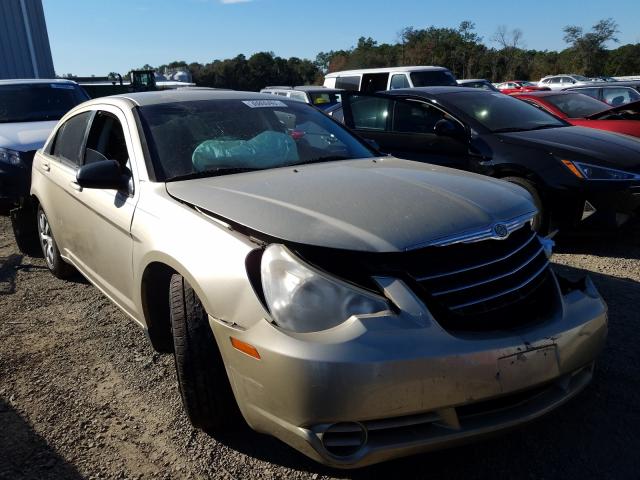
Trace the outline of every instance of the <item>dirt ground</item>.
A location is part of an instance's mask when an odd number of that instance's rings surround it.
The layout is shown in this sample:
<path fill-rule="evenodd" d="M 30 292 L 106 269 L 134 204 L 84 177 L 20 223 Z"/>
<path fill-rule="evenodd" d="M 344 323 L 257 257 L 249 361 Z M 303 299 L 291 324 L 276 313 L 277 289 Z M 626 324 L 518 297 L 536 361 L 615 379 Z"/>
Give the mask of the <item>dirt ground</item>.
<path fill-rule="evenodd" d="M 466 478 L 640 478 L 640 254 L 640 229 L 613 237 L 561 241 L 557 249 L 556 267 L 571 274 L 589 272 L 610 307 L 610 337 L 596 369 L 594 381 L 578 398 L 533 424 L 488 440 L 458 448 L 398 460 L 356 471 L 339 471 L 320 466 L 276 440 L 247 430 L 218 439 L 191 428 L 182 412 L 172 357 L 155 354 L 139 329 L 81 276 L 72 281 L 56 280 L 45 268 L 43 259 L 20 256 L 6 217 L 0 217 L 0 479 L 165 478 L 287 479 L 292 478 Z"/>

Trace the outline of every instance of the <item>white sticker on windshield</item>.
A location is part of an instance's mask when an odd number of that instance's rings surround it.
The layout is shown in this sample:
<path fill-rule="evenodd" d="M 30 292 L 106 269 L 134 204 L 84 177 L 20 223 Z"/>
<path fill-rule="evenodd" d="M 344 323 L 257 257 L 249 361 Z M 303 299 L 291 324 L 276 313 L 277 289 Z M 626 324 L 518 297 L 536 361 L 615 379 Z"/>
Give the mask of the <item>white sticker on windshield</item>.
<path fill-rule="evenodd" d="M 279 107 L 288 107 L 285 103 L 278 100 L 248 100 L 242 102 L 251 108 L 258 108 Z"/>
<path fill-rule="evenodd" d="M 67 89 L 71 90 L 75 89 L 75 86 L 72 84 L 63 84 L 53 83 L 49 85 L 53 88 L 63 89 Z"/>

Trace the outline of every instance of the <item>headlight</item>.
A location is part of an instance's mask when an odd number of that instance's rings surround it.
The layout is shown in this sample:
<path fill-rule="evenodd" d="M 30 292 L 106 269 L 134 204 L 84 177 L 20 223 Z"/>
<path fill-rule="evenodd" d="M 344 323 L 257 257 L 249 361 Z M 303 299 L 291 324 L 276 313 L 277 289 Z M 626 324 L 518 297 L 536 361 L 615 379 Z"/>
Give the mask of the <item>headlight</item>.
<path fill-rule="evenodd" d="M 281 328 L 297 332 L 311 332 L 325 330 L 342 323 L 353 315 L 374 313 L 390 309 L 389 305 L 383 298 L 335 278 L 331 278 L 303 262 L 292 254 L 285 246 L 274 244 L 266 249 L 262 257 L 261 270 L 262 284 L 266 301 L 274 320 Z"/>
<path fill-rule="evenodd" d="M 589 180 L 629 180 L 640 179 L 640 174 L 636 174 L 632 172 L 628 172 L 589 164 L 575 161 L 562 160 L 562 162 L 573 174 L 579 178 Z"/>
<path fill-rule="evenodd" d="M 21 166 L 22 164 L 21 153 L 17 151 L 12 150 L 3 148 L 0 148 L 0 162 L 16 166 Z"/>

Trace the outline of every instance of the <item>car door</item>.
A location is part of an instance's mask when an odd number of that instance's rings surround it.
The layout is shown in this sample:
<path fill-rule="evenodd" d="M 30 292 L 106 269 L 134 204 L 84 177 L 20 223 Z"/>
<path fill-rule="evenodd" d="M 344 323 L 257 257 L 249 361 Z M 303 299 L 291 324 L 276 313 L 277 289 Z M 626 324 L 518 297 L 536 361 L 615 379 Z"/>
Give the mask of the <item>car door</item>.
<path fill-rule="evenodd" d="M 379 146 L 381 151 L 400 158 L 464 169 L 469 169 L 469 156 L 468 143 L 462 140 L 436 135 L 435 124 L 440 120 L 446 119 L 455 122 L 459 122 L 442 110 L 417 99 L 399 98 L 382 94 L 373 95 L 359 94 L 351 94 L 343 96 L 344 124 L 365 139 L 374 140 Z"/>
<path fill-rule="evenodd" d="M 136 167 L 129 130 L 132 126 L 128 124 L 123 112 L 112 106 L 104 106 L 98 108 L 93 115 L 81 153 L 82 165 L 108 160 L 116 160 L 121 166 L 123 173 L 129 177 L 128 186 L 122 190 L 82 188 L 77 185 L 73 188 L 72 196 L 74 205 L 72 218 L 68 222 L 76 233 L 76 239 L 73 243 L 70 255 L 73 261 L 88 278 L 126 311 L 132 313 L 135 309 L 133 301 L 133 276 L 132 261 L 133 241 L 130 233 L 130 229 L 138 196 Z"/>
<path fill-rule="evenodd" d="M 89 123 L 93 112 L 85 110 L 65 120 L 58 128 L 51 144 L 42 153 L 41 160 L 34 165 L 43 179 L 39 189 L 39 201 L 49 220 L 59 250 L 63 258 L 69 258 L 72 246 L 77 237 L 72 227 L 75 203 L 75 180 L 77 172 L 82 162 L 81 153 L 84 144 Z"/>

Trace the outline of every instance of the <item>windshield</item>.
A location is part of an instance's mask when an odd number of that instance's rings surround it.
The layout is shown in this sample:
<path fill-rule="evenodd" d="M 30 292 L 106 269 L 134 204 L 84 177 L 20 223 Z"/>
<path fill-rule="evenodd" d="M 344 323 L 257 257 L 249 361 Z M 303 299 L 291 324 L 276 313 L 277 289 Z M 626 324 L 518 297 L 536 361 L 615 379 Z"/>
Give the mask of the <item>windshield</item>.
<path fill-rule="evenodd" d="M 311 93 L 310 91 L 309 96 L 312 104 L 317 107 L 324 110 L 336 104 L 341 102 L 341 93 L 329 93 L 325 92 L 317 93 Z"/>
<path fill-rule="evenodd" d="M 522 101 L 500 93 L 487 93 L 479 92 L 461 92 L 451 93 L 444 96 L 447 102 L 494 133 L 502 132 L 521 131 L 568 126 L 565 122 Z"/>
<path fill-rule="evenodd" d="M 457 81 L 451 72 L 447 70 L 436 70 L 432 71 L 423 71 L 411 72 L 410 76 L 414 87 L 441 86 L 458 86 Z"/>
<path fill-rule="evenodd" d="M 37 84 L 24 84 L 4 85 L 0 86 L 0 123 L 45 121 L 58 120 L 68 111 L 75 106 L 89 99 L 82 89 L 75 84 L 55 83 L 39 83 Z"/>
<path fill-rule="evenodd" d="M 201 176 L 210 176 L 249 170 L 267 169 L 299 164 L 346 159 L 367 158 L 374 156 L 372 151 L 347 131 L 318 110 L 304 103 L 286 100 L 211 100 L 180 102 L 146 106 L 138 108 L 158 181 L 169 181 Z"/>
<path fill-rule="evenodd" d="M 583 82 L 591 81 L 592 80 L 588 78 L 580 75 L 572 75 L 573 79 L 574 79 L 578 81 Z"/>
<path fill-rule="evenodd" d="M 570 118 L 583 118 L 609 109 L 610 107 L 604 103 L 589 96 L 577 93 L 567 93 L 565 94 L 546 96 L 545 100 L 560 110 Z"/>
<path fill-rule="evenodd" d="M 519 82 L 520 85 L 524 87 L 533 87 L 537 86 L 536 84 L 528 81 L 522 81 L 524 82 Z"/>

